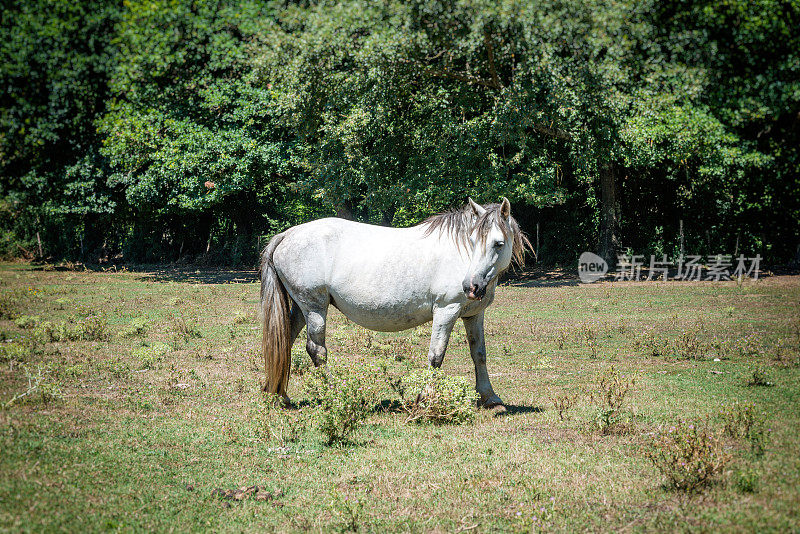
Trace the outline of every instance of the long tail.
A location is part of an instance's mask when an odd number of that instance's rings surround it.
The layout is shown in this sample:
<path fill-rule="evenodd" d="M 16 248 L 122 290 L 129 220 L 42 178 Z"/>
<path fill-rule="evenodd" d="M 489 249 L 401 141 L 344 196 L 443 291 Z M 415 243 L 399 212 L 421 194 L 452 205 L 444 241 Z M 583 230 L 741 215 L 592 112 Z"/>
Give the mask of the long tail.
<path fill-rule="evenodd" d="M 291 364 L 290 313 L 291 299 L 277 274 L 273 261 L 273 253 L 285 236 L 284 232 L 272 238 L 262 253 L 260 272 L 261 280 L 262 340 L 262 351 L 265 363 L 266 380 L 263 388 L 265 392 L 276 394 L 288 399 L 286 392 Z"/>

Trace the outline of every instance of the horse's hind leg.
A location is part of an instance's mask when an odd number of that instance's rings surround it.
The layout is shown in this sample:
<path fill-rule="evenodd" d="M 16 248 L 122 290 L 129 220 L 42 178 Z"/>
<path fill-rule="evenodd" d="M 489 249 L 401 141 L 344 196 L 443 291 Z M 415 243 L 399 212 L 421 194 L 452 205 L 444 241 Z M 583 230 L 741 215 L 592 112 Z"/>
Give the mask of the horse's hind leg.
<path fill-rule="evenodd" d="M 307 331 L 307 338 L 306 349 L 315 367 L 325 364 L 327 360 L 327 350 L 325 344 L 325 338 L 327 305 L 316 309 L 311 309 L 304 313 Z"/>
<path fill-rule="evenodd" d="M 290 344 L 293 344 L 302 329 L 306 323 L 303 313 L 297 303 L 293 302 L 291 307 L 290 318 Z"/>

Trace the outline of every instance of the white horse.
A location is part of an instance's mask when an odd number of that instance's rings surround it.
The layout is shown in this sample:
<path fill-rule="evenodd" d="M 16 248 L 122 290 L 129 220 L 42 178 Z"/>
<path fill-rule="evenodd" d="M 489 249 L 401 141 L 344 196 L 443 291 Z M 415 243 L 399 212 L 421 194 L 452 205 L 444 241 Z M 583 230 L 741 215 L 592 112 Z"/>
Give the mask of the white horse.
<path fill-rule="evenodd" d="M 476 372 L 476 388 L 483 406 L 490 407 L 504 404 L 493 390 L 486 367 L 486 351 L 484 339 L 484 311 L 492 302 L 499 275 L 509 267 L 512 261 L 522 265 L 524 251 L 530 244 L 511 215 L 509 201 L 504 197 L 501 203 L 481 206 L 470 199 L 464 208 L 434 216 L 419 225 L 408 228 L 381 227 L 335 218 L 321 219 L 293 227 L 275 236 L 263 250 L 261 264 L 261 300 L 263 328 L 262 347 L 266 371 L 265 391 L 280 395 L 288 401 L 286 391 L 291 363 L 291 346 L 305 324 L 307 328 L 306 349 L 316 367 L 326 362 L 327 353 L 325 343 L 326 316 L 329 305 L 333 305 L 352 321 L 368 329 L 387 332 L 408 329 L 433 320 L 432 331 L 428 354 L 430 365 L 440 368 L 452 329 L 459 318 L 463 319 Z"/>

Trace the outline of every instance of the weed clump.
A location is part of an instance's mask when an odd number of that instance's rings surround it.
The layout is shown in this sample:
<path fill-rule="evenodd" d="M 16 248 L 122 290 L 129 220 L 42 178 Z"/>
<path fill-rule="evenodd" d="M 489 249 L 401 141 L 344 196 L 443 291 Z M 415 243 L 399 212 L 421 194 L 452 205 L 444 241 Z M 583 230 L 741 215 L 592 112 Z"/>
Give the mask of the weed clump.
<path fill-rule="evenodd" d="M 672 351 L 677 358 L 685 360 L 705 360 L 707 357 L 708 347 L 699 337 L 695 331 L 691 330 L 683 330 L 676 340 L 672 344 Z"/>
<path fill-rule="evenodd" d="M 557 412 L 561 421 L 569 418 L 568 413 L 577 403 L 579 397 L 579 393 L 554 393 L 550 395 L 554 408 Z"/>
<path fill-rule="evenodd" d="M 438 424 L 460 424 L 472 422 L 476 419 L 476 405 L 479 397 L 474 388 L 465 377 L 457 376 L 449 376 L 439 369 L 426 368 L 414 371 L 401 380 L 400 389 L 408 416 L 405 422 L 415 422 L 428 421 Z M 412 401 L 405 395 L 416 393 Z"/>
<path fill-rule="evenodd" d="M 136 317 L 127 326 L 120 330 L 119 335 L 122 337 L 144 337 L 147 333 L 148 327 L 148 323 L 146 319 L 142 317 Z"/>
<path fill-rule="evenodd" d="M 49 321 L 44 321 L 36 325 L 34 332 L 35 337 L 44 342 L 91 341 L 108 341 L 110 338 L 110 333 L 107 321 L 104 316 L 96 315 L 90 315 L 75 322 L 69 322 L 63 321 L 54 323 Z"/>
<path fill-rule="evenodd" d="M 154 343 L 151 345 L 143 346 L 136 349 L 132 352 L 132 356 L 139 362 L 139 369 L 153 369 L 156 365 L 170 349 L 168 345 L 163 343 Z"/>
<path fill-rule="evenodd" d="M 16 318 L 14 322 L 17 327 L 21 329 L 33 329 L 40 321 L 39 316 L 22 315 Z"/>
<path fill-rule="evenodd" d="M 644 353 L 646 356 L 655 358 L 667 355 L 669 352 L 669 343 L 663 338 L 652 331 L 649 330 L 635 336 L 633 343 L 634 349 L 638 350 Z"/>
<path fill-rule="evenodd" d="M 590 391 L 590 400 L 596 409 L 593 421 L 602 434 L 609 434 L 628 420 L 628 414 L 625 409 L 626 398 L 635 384 L 635 379 L 619 373 L 612 365 L 603 372 L 598 375 L 596 383 Z"/>
<path fill-rule="evenodd" d="M 6 363 L 11 362 L 23 362 L 27 360 L 31 350 L 23 344 L 16 342 L 4 342 L 0 344 L 0 362 Z"/>
<path fill-rule="evenodd" d="M 767 428 L 767 424 L 763 414 L 758 412 L 753 403 L 735 403 L 721 411 L 723 422 L 723 434 L 729 437 L 737 439 L 744 439 L 749 445 L 751 455 L 755 458 L 759 458 L 763 456 L 766 450 L 766 446 L 769 440 L 771 429 Z"/>
<path fill-rule="evenodd" d="M 85 341 L 108 341 L 111 336 L 106 318 L 101 315 L 90 315 L 78 321 L 76 330 L 78 339 Z"/>
<path fill-rule="evenodd" d="M 13 320 L 20 316 L 18 311 L 20 304 L 20 299 L 18 295 L 12 292 L 3 292 L 0 296 L 0 320 Z"/>
<path fill-rule="evenodd" d="M 13 396 L 4 406 L 9 407 L 19 402 L 31 403 L 40 402 L 46 406 L 55 401 L 63 398 L 60 385 L 52 378 L 50 368 L 38 365 L 35 373 L 23 364 L 23 369 L 28 383 L 26 390 Z"/>
<path fill-rule="evenodd" d="M 716 476 L 722 472 L 731 459 L 731 455 L 725 451 L 720 436 L 709 428 L 692 422 L 681 422 L 672 426 L 660 429 L 654 438 L 650 449 L 644 454 L 666 478 L 670 486 L 680 491 L 694 492 L 711 484 Z"/>
<path fill-rule="evenodd" d="M 350 369 L 339 370 L 321 367 L 305 374 L 304 390 L 315 408 L 313 414 L 314 424 L 326 438 L 328 444 L 346 441 L 371 414 L 377 402 L 377 395 L 373 388 L 376 381 L 365 373 Z"/>
<path fill-rule="evenodd" d="M 183 315 L 178 315 L 173 318 L 172 325 L 173 331 L 177 339 L 180 338 L 186 341 L 193 338 L 201 338 L 202 334 L 199 329 L 195 321 L 191 319 L 187 320 Z"/>
<path fill-rule="evenodd" d="M 772 386 L 775 384 L 769 380 L 769 374 L 767 368 L 761 364 L 756 364 L 751 370 L 749 378 L 747 384 L 749 386 Z"/>

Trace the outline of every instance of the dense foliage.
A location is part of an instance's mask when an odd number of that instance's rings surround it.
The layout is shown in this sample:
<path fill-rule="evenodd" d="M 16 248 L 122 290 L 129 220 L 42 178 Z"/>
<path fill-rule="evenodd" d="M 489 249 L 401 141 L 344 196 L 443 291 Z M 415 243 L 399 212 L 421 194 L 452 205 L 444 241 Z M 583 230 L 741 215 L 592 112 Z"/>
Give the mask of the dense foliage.
<path fill-rule="evenodd" d="M 676 254 L 679 226 L 683 220 L 686 252 L 708 254 L 742 252 L 782 263 L 796 259 L 800 227 L 800 2 L 771 0 L 711 2 L 512 0 L 287 2 L 265 1 L 39 1 L 10 2 L 0 24 L 0 82 L 4 88 L 0 110 L 0 254 L 27 254 L 58 259 L 153 261 L 212 259 L 229 263 L 252 263 L 261 237 L 314 217 L 337 214 L 383 224 L 408 225 L 471 197 L 488 203 L 506 195 L 527 232 L 541 231 L 540 259 L 548 262 L 571 261 L 583 250 Z"/>

